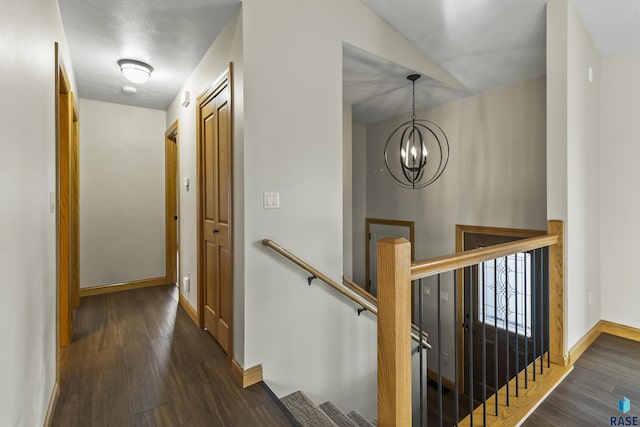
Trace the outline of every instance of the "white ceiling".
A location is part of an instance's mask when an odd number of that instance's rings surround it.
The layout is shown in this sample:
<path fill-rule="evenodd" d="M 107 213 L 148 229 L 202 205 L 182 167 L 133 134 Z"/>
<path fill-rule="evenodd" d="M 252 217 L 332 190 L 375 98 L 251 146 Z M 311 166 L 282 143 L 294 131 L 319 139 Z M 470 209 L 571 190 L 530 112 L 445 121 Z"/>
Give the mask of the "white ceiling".
<path fill-rule="evenodd" d="M 59 0 L 63 21 L 81 97 L 158 109 L 166 109 L 220 31 L 239 6 L 241 0 Z M 545 74 L 545 0 L 361 0 L 467 88 L 468 92 L 452 89 L 438 81 L 425 77 L 417 83 L 417 106 L 422 109 L 475 93 Z M 345 101 L 354 104 L 354 118 L 360 123 L 371 123 L 410 111 L 410 86 L 405 76 L 414 71 L 345 44 L 343 68 Z M 601 55 L 606 56 L 640 47 L 640 0 L 573 0 Z M 122 85 L 131 85 L 120 72 L 116 62 L 124 57 L 146 61 L 156 69 L 147 84 L 137 85 L 138 93 L 133 96 L 122 92 Z"/>
<path fill-rule="evenodd" d="M 640 48 L 640 0 L 573 0 L 580 16 L 591 36 L 600 55 L 604 57 Z"/>
<path fill-rule="evenodd" d="M 165 110 L 226 23 L 239 6 L 240 0 L 58 0 L 69 46 L 80 97 L 136 106 Z M 122 58 L 131 58 L 149 63 L 154 69 L 150 80 L 146 84 L 136 85 L 128 82 L 120 71 L 116 61 Z M 123 84 L 137 87 L 137 94 L 132 95 L 121 92 Z"/>
<path fill-rule="evenodd" d="M 411 101 L 412 97 L 411 84 L 406 77 L 415 72 L 407 68 L 348 44 L 343 44 L 343 101 L 353 105 L 353 120 L 358 123 L 369 124 L 381 121 L 388 118 L 405 114 L 411 112 Z M 416 83 L 416 109 L 428 108 L 470 95 L 465 91 L 451 88 L 445 84 L 427 76 L 423 76 Z"/>

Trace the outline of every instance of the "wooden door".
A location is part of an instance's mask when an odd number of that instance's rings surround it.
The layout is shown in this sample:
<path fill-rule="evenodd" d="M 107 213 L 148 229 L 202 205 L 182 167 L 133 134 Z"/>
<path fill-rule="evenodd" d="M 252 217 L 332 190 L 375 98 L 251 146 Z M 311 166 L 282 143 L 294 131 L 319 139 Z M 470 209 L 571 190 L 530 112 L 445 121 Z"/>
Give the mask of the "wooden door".
<path fill-rule="evenodd" d="M 198 121 L 200 140 L 200 223 L 201 242 L 199 258 L 201 263 L 199 283 L 201 283 L 201 310 L 204 326 L 213 336 L 228 354 L 230 349 L 232 316 L 232 230 L 231 226 L 232 216 L 232 161 L 230 85 L 228 75 L 215 88 L 199 98 L 199 108 Z"/>

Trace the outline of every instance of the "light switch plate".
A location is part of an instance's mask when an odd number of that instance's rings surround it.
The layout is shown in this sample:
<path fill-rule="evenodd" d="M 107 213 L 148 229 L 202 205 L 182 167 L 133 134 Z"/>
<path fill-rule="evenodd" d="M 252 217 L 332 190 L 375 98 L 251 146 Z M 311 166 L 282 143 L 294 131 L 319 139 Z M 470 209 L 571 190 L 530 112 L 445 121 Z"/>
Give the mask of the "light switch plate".
<path fill-rule="evenodd" d="M 277 192 L 264 192 L 263 195 L 263 208 L 266 209 L 279 209 L 279 193 Z"/>

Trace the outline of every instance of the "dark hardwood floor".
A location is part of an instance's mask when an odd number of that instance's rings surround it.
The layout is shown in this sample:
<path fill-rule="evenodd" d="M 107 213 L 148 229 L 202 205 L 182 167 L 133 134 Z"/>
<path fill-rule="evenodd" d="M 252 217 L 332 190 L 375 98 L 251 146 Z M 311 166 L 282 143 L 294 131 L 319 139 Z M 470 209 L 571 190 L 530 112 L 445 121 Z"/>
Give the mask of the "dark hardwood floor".
<path fill-rule="evenodd" d="M 226 355 L 208 333 L 197 328 L 177 302 L 179 293 L 174 286 L 162 286 L 83 298 L 75 316 L 73 343 L 63 351 L 59 398 L 53 420 L 53 425 L 66 427 L 111 426 L 291 426 L 292 424 L 271 392 L 261 383 L 243 390 L 233 379 L 227 365 Z"/>
<path fill-rule="evenodd" d="M 611 417 L 640 416 L 640 343 L 606 334 L 602 334 L 576 362 L 573 370 L 567 377 L 535 411 L 523 425 L 528 427 L 545 426 L 611 426 Z M 631 402 L 631 410 L 626 415 L 618 411 L 618 400 L 627 397 Z"/>

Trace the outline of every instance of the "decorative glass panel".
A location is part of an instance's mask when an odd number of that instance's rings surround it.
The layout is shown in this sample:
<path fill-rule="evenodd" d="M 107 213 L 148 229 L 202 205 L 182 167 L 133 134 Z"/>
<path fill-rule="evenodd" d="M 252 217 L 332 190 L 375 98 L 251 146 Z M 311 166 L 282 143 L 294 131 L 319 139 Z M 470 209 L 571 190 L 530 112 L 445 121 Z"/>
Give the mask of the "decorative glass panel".
<path fill-rule="evenodd" d="M 504 257 L 484 263 L 484 275 L 482 265 L 478 265 L 478 295 L 477 306 L 478 320 L 481 324 L 483 321 L 489 326 L 497 325 L 498 328 L 515 332 L 517 326 L 517 334 L 531 337 L 531 255 L 527 253 L 518 253 L 507 257 L 506 262 Z M 484 292 L 485 298 L 485 307 L 482 306 Z"/>

